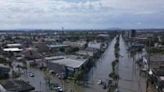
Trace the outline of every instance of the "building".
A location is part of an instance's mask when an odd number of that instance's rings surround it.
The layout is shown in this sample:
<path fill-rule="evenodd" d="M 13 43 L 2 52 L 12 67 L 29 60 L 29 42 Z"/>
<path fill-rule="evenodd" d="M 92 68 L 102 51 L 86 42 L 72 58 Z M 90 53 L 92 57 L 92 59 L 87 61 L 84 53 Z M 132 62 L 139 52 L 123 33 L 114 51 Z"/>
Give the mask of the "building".
<path fill-rule="evenodd" d="M 68 45 L 58 44 L 52 45 L 54 44 L 50 45 L 46 45 L 50 48 L 48 49 L 56 48 L 60 48 L 65 47 L 63 48 L 68 47 L 70 47 Z"/>
<path fill-rule="evenodd" d="M 8 52 L 20 52 L 24 49 L 16 48 L 4 48 L 3 51 Z"/>
<path fill-rule="evenodd" d="M 162 54 L 154 54 L 156 55 L 151 55 L 150 58 L 150 63 L 149 61 L 150 65 L 150 70 L 152 70 L 152 73 L 149 74 L 149 76 L 151 79 L 151 80 L 155 85 L 158 91 L 159 92 L 164 92 L 161 90 L 164 90 L 164 55 Z"/>
<path fill-rule="evenodd" d="M 0 92 L 30 92 L 35 89 L 34 87 L 27 83 L 21 80 L 9 80 L 1 82 L 0 87 Z"/>
<path fill-rule="evenodd" d="M 94 52 L 85 50 L 79 50 L 81 51 L 77 51 L 76 54 L 76 55 L 89 57 L 93 57 L 94 56 Z"/>
<path fill-rule="evenodd" d="M 131 37 L 135 37 L 136 35 L 136 30 L 131 30 Z"/>
<path fill-rule="evenodd" d="M 88 44 L 88 48 L 91 48 L 100 50 L 101 48 L 101 43 L 93 42 L 89 42 Z"/>
<path fill-rule="evenodd" d="M 153 69 L 152 71 L 152 75 L 148 76 L 151 78 L 152 84 L 153 82 L 156 87 L 158 91 L 159 92 L 163 92 L 164 88 L 164 67 L 163 69 L 159 68 L 161 69 Z"/>
<path fill-rule="evenodd" d="M 48 66 L 49 70 L 53 70 L 55 73 L 60 74 L 65 74 L 67 76 L 71 74 L 72 74 L 80 69 L 87 61 L 88 60 L 77 56 L 55 56 L 53 57 L 48 57 L 44 58 L 47 60 L 47 68 Z"/>
<path fill-rule="evenodd" d="M 49 50 L 46 42 L 38 41 L 34 42 L 32 42 L 33 47 L 37 49 L 37 51 L 41 53 L 45 52 L 49 52 Z"/>
<path fill-rule="evenodd" d="M 154 54 L 150 56 L 150 66 L 153 70 L 153 68 L 158 69 L 162 67 L 164 67 L 164 55 L 162 54 L 155 54 L 154 56 Z"/>
<path fill-rule="evenodd" d="M 10 47 L 22 47 L 22 44 L 18 43 L 14 43 L 12 44 L 8 44 L 5 46 Z"/>
<path fill-rule="evenodd" d="M 16 44 L 6 44 L 6 46 L 3 46 L 2 51 L 3 54 L 9 57 L 17 56 L 15 57 L 20 56 L 23 55 L 20 53 L 22 53 L 24 49 L 23 50 L 22 44 L 14 43 Z"/>
<path fill-rule="evenodd" d="M 73 47 L 84 48 L 86 44 L 86 41 L 74 41 L 76 42 L 69 41 L 65 41 L 62 43 L 71 47 Z"/>
<path fill-rule="evenodd" d="M 6 44 L 6 47 L 2 49 L 4 50 L 2 51 L 9 52 L 20 52 L 24 49 L 22 49 L 22 44 L 18 43 L 15 43 L 11 44 Z"/>
<path fill-rule="evenodd" d="M 50 44 L 52 45 L 47 45 L 49 49 L 49 51 L 54 52 L 58 53 L 56 52 L 60 51 L 59 52 L 63 51 L 64 52 L 67 48 L 68 50 L 70 46 L 69 45 L 59 44 Z"/>
<path fill-rule="evenodd" d="M 108 41 L 109 37 L 110 36 L 106 33 L 101 33 L 103 34 L 98 34 L 96 38 L 97 41 L 101 42 Z"/>
<path fill-rule="evenodd" d="M 41 54 L 37 51 L 37 48 L 29 47 L 30 48 L 26 48 L 23 53 L 25 57 L 26 58 L 30 60 L 41 58 Z"/>
<path fill-rule="evenodd" d="M 9 78 L 10 67 L 9 69 L 9 67 L 2 64 L 0 64 L 0 78 Z"/>

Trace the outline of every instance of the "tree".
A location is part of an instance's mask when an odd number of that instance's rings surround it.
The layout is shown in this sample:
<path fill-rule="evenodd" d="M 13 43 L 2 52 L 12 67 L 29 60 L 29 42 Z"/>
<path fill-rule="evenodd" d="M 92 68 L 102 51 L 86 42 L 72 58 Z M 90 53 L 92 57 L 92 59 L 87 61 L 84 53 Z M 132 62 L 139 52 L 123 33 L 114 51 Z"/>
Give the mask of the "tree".
<path fill-rule="evenodd" d="M 79 49 L 78 47 L 76 47 L 68 49 L 67 53 L 71 54 L 69 53 L 73 53 L 80 50 Z"/>
<path fill-rule="evenodd" d="M 62 46 L 59 50 L 61 51 L 59 52 L 65 52 L 65 48 L 63 47 Z"/>

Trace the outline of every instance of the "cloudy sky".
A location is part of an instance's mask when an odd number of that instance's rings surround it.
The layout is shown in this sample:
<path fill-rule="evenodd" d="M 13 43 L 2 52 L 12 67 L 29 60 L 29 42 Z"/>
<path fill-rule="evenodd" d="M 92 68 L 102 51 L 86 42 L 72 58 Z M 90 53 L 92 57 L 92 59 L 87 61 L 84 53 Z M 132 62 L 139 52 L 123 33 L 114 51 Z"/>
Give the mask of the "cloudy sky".
<path fill-rule="evenodd" d="M 61 29 L 62 26 L 66 29 L 97 29 L 118 28 L 163 28 L 164 26 L 164 1 L 162 0 L 0 0 L 0 29 L 33 29 L 31 28 L 40 29 Z"/>

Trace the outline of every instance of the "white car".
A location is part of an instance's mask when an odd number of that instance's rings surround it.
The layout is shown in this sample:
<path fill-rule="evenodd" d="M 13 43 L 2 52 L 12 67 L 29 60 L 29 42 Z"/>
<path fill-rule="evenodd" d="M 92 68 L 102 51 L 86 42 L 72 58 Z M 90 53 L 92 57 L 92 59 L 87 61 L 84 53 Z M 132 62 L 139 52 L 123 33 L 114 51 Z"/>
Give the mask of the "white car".
<path fill-rule="evenodd" d="M 29 73 L 29 75 L 30 77 L 34 77 L 34 73 Z"/>
<path fill-rule="evenodd" d="M 97 84 L 100 85 L 102 84 L 102 80 L 98 80 Z"/>
<path fill-rule="evenodd" d="M 57 91 L 59 92 L 63 92 L 63 89 L 61 87 L 57 87 Z"/>

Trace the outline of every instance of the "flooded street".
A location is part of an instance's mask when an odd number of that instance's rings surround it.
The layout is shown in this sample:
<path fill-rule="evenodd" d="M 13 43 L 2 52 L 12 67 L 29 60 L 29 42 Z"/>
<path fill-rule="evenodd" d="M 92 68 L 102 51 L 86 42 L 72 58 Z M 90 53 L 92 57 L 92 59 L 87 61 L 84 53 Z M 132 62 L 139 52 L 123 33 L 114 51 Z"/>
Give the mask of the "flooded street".
<path fill-rule="evenodd" d="M 66 84 L 65 86 L 69 87 L 70 88 L 74 88 L 72 89 L 73 91 L 74 92 L 107 92 L 107 89 L 103 89 L 102 86 L 103 85 L 99 85 L 97 84 L 98 80 L 103 80 L 101 81 L 107 82 L 109 80 L 109 76 L 108 76 L 112 69 L 111 66 L 111 62 L 115 59 L 114 54 L 114 47 L 116 40 L 117 39 L 113 39 L 109 44 L 108 48 L 106 50 L 99 60 L 98 61 L 94 61 L 96 62 L 96 66 L 92 68 L 92 69 L 88 74 L 88 82 L 87 86 L 79 86 L 73 83 L 72 82 L 71 86 Z"/>
<path fill-rule="evenodd" d="M 120 56 L 121 54 L 119 65 L 119 78 L 120 76 L 119 83 L 119 88 L 120 92 L 147 92 L 145 91 L 146 85 L 145 79 L 140 76 L 139 73 L 139 69 L 136 64 L 135 62 L 139 57 L 139 55 L 136 55 L 135 58 L 130 57 L 130 56 L 127 51 L 128 48 L 127 47 L 122 37 L 119 38 L 121 38 L 120 41 Z"/>
<path fill-rule="evenodd" d="M 64 86 L 67 92 L 107 92 L 107 89 L 103 89 L 102 85 L 99 85 L 97 84 L 98 80 L 101 80 L 107 83 L 110 78 L 108 74 L 112 72 L 112 66 L 111 64 L 114 59 L 115 61 L 114 51 L 114 47 L 116 40 L 116 38 L 114 38 L 109 45 L 105 52 L 102 56 L 97 62 L 96 60 L 96 66 L 92 68 L 92 69 L 88 74 L 88 83 L 84 86 L 85 85 L 80 85 L 74 84 L 74 83 L 69 81 L 69 83 L 65 83 Z M 120 52 L 119 71 L 118 71 L 120 79 L 119 80 L 119 85 L 118 83 L 119 91 L 122 92 L 145 92 L 146 83 L 144 78 L 140 77 L 139 73 L 139 69 L 136 64 L 135 61 L 136 57 L 134 60 L 132 57 L 131 58 L 127 50 L 127 47 L 121 35 L 120 37 Z M 72 88 L 71 90 L 69 89 Z"/>
<path fill-rule="evenodd" d="M 158 92 L 164 92 L 164 17 L 163 19 L 164 11 L 164 0 L 0 0 L 0 57 L 0 92 Z"/>

